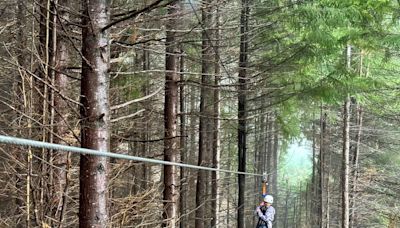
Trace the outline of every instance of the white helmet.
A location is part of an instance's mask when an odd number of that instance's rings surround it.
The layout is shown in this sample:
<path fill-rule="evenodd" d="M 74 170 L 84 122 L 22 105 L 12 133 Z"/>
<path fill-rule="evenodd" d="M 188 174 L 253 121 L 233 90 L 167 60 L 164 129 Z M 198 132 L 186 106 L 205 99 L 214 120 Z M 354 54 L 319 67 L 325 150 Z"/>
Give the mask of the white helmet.
<path fill-rule="evenodd" d="M 273 204 L 273 196 L 271 195 L 266 195 L 264 198 L 264 202 L 268 203 Z"/>

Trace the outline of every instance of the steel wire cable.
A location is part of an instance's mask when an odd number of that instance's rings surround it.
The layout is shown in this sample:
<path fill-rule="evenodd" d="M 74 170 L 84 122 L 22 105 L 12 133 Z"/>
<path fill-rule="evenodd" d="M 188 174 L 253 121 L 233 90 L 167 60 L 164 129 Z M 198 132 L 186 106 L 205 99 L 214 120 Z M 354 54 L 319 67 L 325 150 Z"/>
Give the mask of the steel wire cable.
<path fill-rule="evenodd" d="M 173 162 L 147 158 L 136 156 L 114 153 L 106 151 L 99 151 L 91 149 L 77 147 L 64 145 L 45 142 L 38 141 L 27 139 L 8 136 L 0 135 L 0 143 L 24 146 L 29 146 L 39 148 L 43 148 L 76 153 L 90 155 L 101 156 L 113 158 L 129 160 L 149 163 L 165 165 L 169 165 L 187 168 L 197 169 L 211 171 L 229 173 L 242 175 L 255 176 L 261 176 L 262 178 L 263 174 L 252 173 L 246 172 L 242 172 L 230 170 L 220 169 L 209 167 Z"/>

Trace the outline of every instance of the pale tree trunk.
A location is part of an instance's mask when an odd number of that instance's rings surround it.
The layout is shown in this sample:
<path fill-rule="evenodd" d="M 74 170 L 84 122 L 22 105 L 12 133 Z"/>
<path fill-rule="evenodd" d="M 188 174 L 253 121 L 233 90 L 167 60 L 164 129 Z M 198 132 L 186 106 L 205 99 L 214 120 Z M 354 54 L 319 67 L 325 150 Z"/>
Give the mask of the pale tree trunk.
<path fill-rule="evenodd" d="M 55 87 L 58 91 L 58 93 L 54 95 L 54 109 L 58 112 L 54 117 L 54 132 L 56 136 L 53 141 L 57 144 L 69 144 L 65 140 L 69 130 L 67 121 L 69 113 L 67 101 L 62 97 L 68 95 L 68 91 L 70 91 L 70 80 L 66 74 L 66 70 L 68 66 L 69 54 L 68 47 L 68 43 L 65 32 L 64 30 L 64 36 L 58 35 L 55 56 Z M 54 216 L 58 221 L 59 225 L 63 224 L 63 219 L 66 208 L 66 198 L 67 184 L 68 176 L 67 178 L 68 162 L 68 153 L 61 151 L 54 151 L 54 165 L 59 168 L 54 169 L 54 194 L 53 201 L 56 205 Z M 62 23 L 64 23 L 69 20 L 69 14 L 67 8 L 70 5 L 68 0 L 60 1 L 58 8 L 58 17 L 63 21 L 57 20 L 57 27 L 60 28 Z"/>
<path fill-rule="evenodd" d="M 330 207 L 331 201 L 330 199 L 331 195 L 329 182 L 331 169 L 331 165 L 332 161 L 331 160 L 332 154 L 329 152 L 327 164 L 328 164 L 328 167 L 326 167 L 327 172 L 326 173 L 326 181 L 325 179 L 326 188 L 325 186 L 326 192 L 326 209 L 325 216 L 326 226 L 324 227 L 329 228 L 330 226 Z"/>
<path fill-rule="evenodd" d="M 199 142 L 198 166 L 208 166 L 211 153 L 212 139 L 212 119 L 213 107 L 212 103 L 213 101 L 212 90 L 208 87 L 212 84 L 211 75 L 211 67 L 212 61 L 210 61 L 212 57 L 212 50 L 209 32 L 212 17 L 211 12 L 211 1 L 207 0 L 202 3 L 202 23 L 203 27 L 202 36 L 202 68 L 200 104 Z M 208 188 L 207 190 L 207 172 L 199 169 L 196 188 L 196 211 L 195 228 L 204 228 L 206 221 L 205 215 L 206 213 L 205 209 L 206 205 Z"/>
<path fill-rule="evenodd" d="M 109 43 L 108 32 L 101 29 L 110 22 L 109 7 L 109 1 L 103 0 L 95 0 L 91 1 L 84 1 L 82 5 L 83 10 L 82 23 L 83 28 L 82 33 L 82 52 L 83 56 L 82 65 L 81 92 L 81 147 L 102 151 L 109 151 L 110 147 L 110 134 L 109 130 L 110 120 L 109 85 L 110 80 L 109 73 Z M 81 155 L 80 160 L 80 193 L 79 206 L 79 225 L 81 228 L 92 227 L 108 227 L 108 222 L 109 218 L 108 213 L 108 158 L 89 155 Z"/>
<path fill-rule="evenodd" d="M 349 219 L 350 221 L 349 223 L 350 227 L 357 227 L 357 216 L 356 209 L 357 205 L 356 201 L 357 191 L 358 173 L 359 167 L 359 158 L 361 139 L 363 119 L 363 109 L 361 105 L 362 104 L 357 103 L 356 106 L 356 123 L 357 127 L 356 140 L 355 138 L 356 144 L 354 149 L 354 153 L 352 157 L 352 184 L 350 204 L 350 215 Z M 363 51 L 361 51 L 360 60 L 359 72 L 359 76 L 362 77 L 363 75 Z M 366 73 L 368 74 L 368 69 Z"/>
<path fill-rule="evenodd" d="M 141 133 L 140 132 L 141 144 L 141 154 L 144 158 L 149 156 L 149 141 L 150 121 L 146 120 L 147 121 L 143 121 L 142 125 L 143 129 Z M 143 71 L 151 70 L 150 69 L 150 51 L 148 50 L 149 46 L 147 43 L 143 45 L 142 62 L 142 67 Z M 144 163 L 143 162 L 141 166 L 142 172 L 142 183 L 141 185 L 142 189 L 146 190 L 149 177 L 149 169 L 150 171 L 148 164 Z M 150 86 L 149 79 L 147 79 L 142 87 L 142 94 L 145 96 L 149 95 Z M 143 114 L 145 116 L 149 115 L 148 108 L 148 102 L 144 101 L 146 102 L 142 102 L 142 104 L 145 110 Z"/>
<path fill-rule="evenodd" d="M 248 29 L 249 11 L 250 13 L 249 4 L 249 0 L 242 0 L 241 3 L 240 34 L 240 46 L 238 84 L 239 82 L 238 91 L 238 171 L 242 172 L 246 172 L 246 144 L 247 128 L 246 124 L 247 110 L 247 95 L 247 84 L 248 49 Z M 237 224 L 237 228 L 245 228 L 245 194 L 246 184 L 244 175 L 238 175 L 238 201 Z"/>
<path fill-rule="evenodd" d="M 220 93 L 219 89 L 220 73 L 220 66 L 219 62 L 220 56 L 219 50 L 220 28 L 220 14 L 218 5 L 217 4 L 216 9 L 215 21 L 216 25 L 214 51 L 215 51 L 214 66 L 214 71 L 215 75 L 214 80 L 214 84 L 215 88 L 213 94 L 213 128 L 212 151 L 212 163 L 213 167 L 219 169 L 220 167 L 220 138 L 219 134 L 220 122 L 219 118 L 220 116 Z M 211 180 L 212 178 L 211 195 L 212 199 L 211 204 L 212 217 L 211 222 L 211 227 L 218 227 L 219 216 L 218 205 L 220 200 L 219 187 L 219 182 L 220 176 L 219 172 L 212 172 Z"/>
<path fill-rule="evenodd" d="M 231 207 L 230 201 L 230 197 L 232 193 L 231 190 L 231 183 L 230 181 L 231 175 L 232 174 L 228 173 L 226 175 L 226 196 L 226 203 L 227 207 L 226 212 L 226 226 L 229 227 L 230 227 L 230 222 L 231 213 L 230 205 Z M 227 169 L 230 170 L 231 170 L 231 158 L 233 157 L 233 153 L 232 144 L 231 140 L 228 140 L 228 154 Z M 228 133 L 229 138 L 231 138 L 230 134 Z"/>
<path fill-rule="evenodd" d="M 323 178 L 323 183 L 322 183 L 324 191 L 324 198 L 325 198 L 323 202 L 324 207 L 323 212 L 324 220 L 323 218 L 325 228 L 329 228 L 330 216 L 329 217 L 330 205 L 330 188 L 329 183 L 331 164 L 330 166 L 331 160 L 331 153 L 329 147 L 329 137 L 330 133 L 329 131 L 326 113 L 325 113 L 323 130 L 324 132 L 322 140 L 323 140 L 322 144 L 324 148 L 323 163 L 323 169 L 324 173 Z"/>
<path fill-rule="evenodd" d="M 175 28 L 178 22 L 176 14 L 180 11 L 180 6 L 178 1 L 168 6 L 168 14 L 169 18 L 166 25 L 166 56 L 165 91 L 164 116 L 165 131 L 164 129 L 164 160 L 166 161 L 177 162 L 179 154 L 177 132 L 177 116 L 178 94 L 178 82 L 179 78 L 178 71 L 178 59 L 179 49 L 177 44 Z M 178 187 L 178 171 L 176 166 L 164 166 L 164 184 L 163 201 L 164 199 L 163 227 L 177 227 L 179 190 Z"/>
<path fill-rule="evenodd" d="M 298 227 L 296 222 L 297 220 L 297 208 L 298 206 L 297 201 L 297 197 L 295 196 L 294 195 L 293 202 L 294 200 L 293 205 L 293 210 L 292 225 L 293 228 L 297 228 Z"/>
<path fill-rule="evenodd" d="M 266 169 L 267 175 L 268 173 L 267 179 L 269 186 L 272 186 L 273 179 L 272 174 L 272 157 L 273 151 L 272 153 L 273 145 L 273 117 L 270 115 L 268 115 L 267 134 L 267 141 L 266 160 Z M 271 189 L 270 187 L 269 190 Z M 270 193 L 272 192 L 267 192 Z"/>
<path fill-rule="evenodd" d="M 350 136 L 349 132 L 350 112 L 350 97 L 348 96 L 345 101 L 343 111 L 343 137 L 342 172 L 342 228 L 349 228 L 349 160 Z"/>
<path fill-rule="evenodd" d="M 348 93 L 344 103 L 343 112 L 343 137 L 342 170 L 342 228 L 349 228 L 349 168 L 349 161 L 350 139 L 349 125 L 350 121 L 350 97 Z M 351 47 L 352 46 L 348 45 L 346 50 L 347 56 L 346 55 L 347 67 L 349 71 L 351 67 Z"/>
<path fill-rule="evenodd" d="M 273 151 L 272 158 L 273 156 L 272 163 L 272 177 L 273 179 L 272 186 L 271 186 L 273 191 L 272 191 L 275 196 L 274 197 L 277 202 L 279 202 L 278 199 L 278 170 L 279 150 L 279 136 L 278 123 L 276 119 L 275 119 L 274 123 L 273 142 Z"/>
<path fill-rule="evenodd" d="M 362 130 L 363 116 L 363 109 L 361 105 L 357 104 L 356 111 L 357 109 L 357 119 L 356 117 L 357 125 L 356 144 L 355 146 L 353 158 L 352 163 L 353 168 L 351 178 L 352 176 L 352 187 L 351 202 L 350 209 L 351 211 L 349 219 L 350 219 L 350 226 L 353 227 L 357 227 L 357 215 L 356 210 L 357 202 L 356 204 L 357 188 L 358 176 L 359 162 L 359 158 L 361 139 Z"/>
<path fill-rule="evenodd" d="M 319 174 L 318 179 L 319 177 L 318 196 L 319 200 L 318 205 L 318 212 L 319 222 L 318 222 L 320 227 L 324 227 L 325 226 L 325 222 L 324 215 L 325 214 L 324 199 L 325 194 L 324 193 L 325 168 L 325 158 L 326 148 L 325 144 L 326 130 L 326 122 L 327 114 L 323 112 L 323 108 L 321 105 L 320 128 L 320 142 L 319 163 Z"/>

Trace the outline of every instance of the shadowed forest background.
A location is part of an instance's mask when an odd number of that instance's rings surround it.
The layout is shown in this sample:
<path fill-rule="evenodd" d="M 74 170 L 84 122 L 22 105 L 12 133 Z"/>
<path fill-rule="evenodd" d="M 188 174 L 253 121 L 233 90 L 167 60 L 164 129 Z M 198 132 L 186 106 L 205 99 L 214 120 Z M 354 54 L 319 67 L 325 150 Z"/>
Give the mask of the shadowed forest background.
<path fill-rule="evenodd" d="M 262 173 L 267 173 L 269 194 L 273 194 L 276 213 L 274 227 L 284 228 L 349 227 L 395 228 L 400 226 L 400 104 L 399 100 L 400 86 L 400 2 L 392 0 L 90 0 L 0 0 L 0 134 L 40 141 L 155 159 L 249 173 L 249 175 L 191 169 L 22 146 L 0 144 L 0 227 L 239 227 L 255 227 L 257 220 L 253 212 L 261 200 Z"/>

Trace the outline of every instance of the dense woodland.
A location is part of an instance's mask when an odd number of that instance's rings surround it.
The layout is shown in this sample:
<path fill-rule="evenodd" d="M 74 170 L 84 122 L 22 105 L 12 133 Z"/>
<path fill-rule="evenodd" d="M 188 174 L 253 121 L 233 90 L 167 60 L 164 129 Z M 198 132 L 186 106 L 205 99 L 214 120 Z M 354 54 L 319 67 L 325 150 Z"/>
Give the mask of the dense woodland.
<path fill-rule="evenodd" d="M 393 228 L 400 227 L 400 97 L 400 2 L 392 0 L 67 0 L 0 0 L 0 134 L 39 141 L 214 168 L 258 174 L 249 175 L 193 169 L 46 149 L 6 144 L 0 144 L 0 227 L 239 227 L 255 227 L 257 220 L 253 211 L 261 200 L 261 174 L 267 173 L 269 193 L 275 197 L 276 216 L 274 226 L 279 228 L 322 227 L 382 227 Z M 298 171 L 287 172 L 287 152 L 298 141 L 306 142 L 310 170 L 291 179 Z"/>

